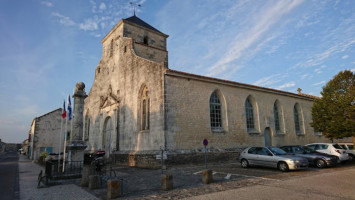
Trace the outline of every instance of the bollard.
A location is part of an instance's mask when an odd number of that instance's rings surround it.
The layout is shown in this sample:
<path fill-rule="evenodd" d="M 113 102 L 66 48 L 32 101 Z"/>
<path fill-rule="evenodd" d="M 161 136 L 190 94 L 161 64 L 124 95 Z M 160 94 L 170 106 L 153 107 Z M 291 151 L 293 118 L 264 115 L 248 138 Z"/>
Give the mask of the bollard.
<path fill-rule="evenodd" d="M 88 187 L 89 183 L 89 177 L 90 175 L 94 175 L 95 171 L 95 170 L 94 166 L 90 165 L 84 165 L 83 168 L 82 173 L 81 186 L 84 187 Z"/>
<path fill-rule="evenodd" d="M 173 176 L 170 174 L 162 174 L 161 177 L 162 185 L 162 189 L 166 191 L 168 190 L 172 190 L 173 188 Z"/>
<path fill-rule="evenodd" d="M 204 184 L 208 184 L 212 183 L 213 179 L 212 174 L 212 170 L 205 169 L 207 170 L 203 170 L 202 173 L 202 181 Z"/>
<path fill-rule="evenodd" d="M 97 175 L 93 175 L 89 176 L 89 189 L 95 189 L 99 188 L 100 182 L 99 176 Z"/>
<path fill-rule="evenodd" d="M 119 180 L 108 180 L 107 185 L 107 199 L 114 199 L 120 197 L 120 192 L 121 194 L 120 188 L 120 184 Z"/>

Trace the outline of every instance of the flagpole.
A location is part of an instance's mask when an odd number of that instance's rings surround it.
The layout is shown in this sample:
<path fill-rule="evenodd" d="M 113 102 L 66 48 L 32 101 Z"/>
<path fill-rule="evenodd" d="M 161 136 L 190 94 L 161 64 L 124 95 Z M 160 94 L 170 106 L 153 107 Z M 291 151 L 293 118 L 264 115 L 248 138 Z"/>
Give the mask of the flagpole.
<path fill-rule="evenodd" d="M 71 131 L 70 138 L 70 142 L 72 142 L 73 130 L 73 120 L 71 120 Z M 75 110 L 75 99 L 72 100 L 74 100 L 73 103 L 73 109 L 71 110 Z M 75 117 L 73 112 L 72 114 L 72 118 L 74 118 Z"/>
<path fill-rule="evenodd" d="M 67 135 L 68 129 L 67 124 L 68 116 L 66 116 L 65 124 L 65 128 L 64 143 L 64 147 L 63 162 L 63 167 L 62 171 L 64 172 L 65 167 L 66 155 L 66 145 Z"/>
<path fill-rule="evenodd" d="M 60 137 L 59 141 L 58 154 L 59 161 L 58 164 L 58 173 L 60 170 L 60 159 L 61 161 L 60 156 L 61 145 L 62 135 L 62 127 L 63 119 L 61 116 L 61 124 Z"/>
<path fill-rule="evenodd" d="M 61 161 L 60 155 L 61 145 L 62 135 L 62 131 L 63 127 L 62 129 L 63 123 L 62 125 L 63 121 L 63 117 L 61 115 L 61 126 L 60 137 L 59 141 L 58 156 L 59 159 L 58 164 L 58 173 L 60 170 L 60 159 Z M 65 109 L 65 101 L 64 99 L 63 109 Z M 64 113 L 64 110 L 62 110 L 62 113 Z"/>

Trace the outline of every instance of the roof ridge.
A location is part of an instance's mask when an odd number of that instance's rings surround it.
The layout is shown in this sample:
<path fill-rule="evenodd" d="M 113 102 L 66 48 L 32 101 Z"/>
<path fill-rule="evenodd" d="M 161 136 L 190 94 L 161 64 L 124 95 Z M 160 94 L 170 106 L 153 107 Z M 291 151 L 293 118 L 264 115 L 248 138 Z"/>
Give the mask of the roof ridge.
<path fill-rule="evenodd" d="M 175 70 L 171 69 L 167 69 L 166 71 L 170 71 L 172 72 L 179 73 L 183 74 L 197 77 L 202 78 L 204 78 L 217 81 L 223 81 L 221 82 L 236 84 L 248 87 L 256 88 L 266 90 L 278 92 L 285 93 L 283 94 L 288 94 L 297 96 L 301 96 L 313 99 L 319 99 L 320 97 L 309 95 L 302 93 L 303 94 L 294 93 L 277 89 L 264 87 L 240 82 L 223 79 L 206 76 L 191 73 Z"/>
<path fill-rule="evenodd" d="M 155 31 L 164 34 L 146 22 L 141 19 L 135 15 L 134 15 L 130 17 L 123 20 L 125 20 L 141 26 Z"/>

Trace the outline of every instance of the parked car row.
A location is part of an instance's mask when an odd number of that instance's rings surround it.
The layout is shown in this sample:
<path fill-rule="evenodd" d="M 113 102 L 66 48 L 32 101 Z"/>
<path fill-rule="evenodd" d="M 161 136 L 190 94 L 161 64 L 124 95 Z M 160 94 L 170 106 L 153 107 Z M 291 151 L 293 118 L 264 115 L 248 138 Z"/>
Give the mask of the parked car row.
<path fill-rule="evenodd" d="M 303 146 L 299 145 L 290 145 L 278 147 L 269 146 L 267 147 L 259 146 L 255 146 L 249 147 L 243 150 L 240 155 L 239 161 L 244 169 L 250 166 L 261 166 L 277 168 L 283 172 L 291 170 L 295 170 L 308 168 L 309 165 L 314 166 L 319 168 L 330 167 L 337 165 L 339 163 L 350 160 L 354 160 L 355 155 L 352 143 L 335 144 L 331 143 L 314 143 Z M 346 145 L 344 147 L 341 145 Z"/>

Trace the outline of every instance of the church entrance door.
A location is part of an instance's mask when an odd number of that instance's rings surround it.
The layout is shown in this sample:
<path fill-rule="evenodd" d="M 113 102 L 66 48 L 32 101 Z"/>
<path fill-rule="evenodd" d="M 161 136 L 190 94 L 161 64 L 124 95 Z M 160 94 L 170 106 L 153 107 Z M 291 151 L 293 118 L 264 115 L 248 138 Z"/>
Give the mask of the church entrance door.
<path fill-rule="evenodd" d="M 265 128 L 264 134 L 265 142 L 265 146 L 272 146 L 271 132 L 269 127 Z"/>

